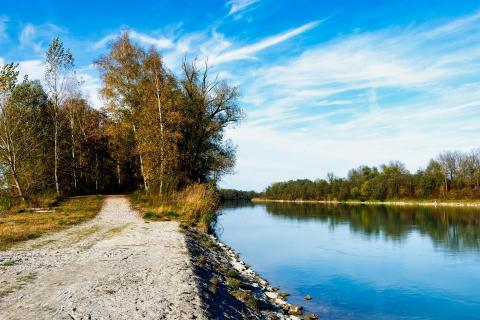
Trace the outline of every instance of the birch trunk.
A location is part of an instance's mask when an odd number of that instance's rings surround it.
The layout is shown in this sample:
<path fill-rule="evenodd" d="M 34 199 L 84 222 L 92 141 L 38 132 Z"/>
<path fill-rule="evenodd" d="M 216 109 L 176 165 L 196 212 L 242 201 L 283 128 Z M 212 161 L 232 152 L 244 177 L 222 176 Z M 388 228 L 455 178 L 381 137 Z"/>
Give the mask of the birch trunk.
<path fill-rule="evenodd" d="M 147 192 L 149 190 L 148 181 L 145 174 L 143 161 L 143 157 L 141 153 L 139 151 L 139 154 L 140 168 L 144 186 L 144 188 Z M 135 124 L 133 124 L 134 138 L 135 141 L 137 141 L 136 134 L 136 128 Z"/>
<path fill-rule="evenodd" d="M 164 128 L 162 114 L 162 109 L 160 95 L 160 83 L 157 70 L 155 67 L 155 82 L 156 90 L 157 106 L 159 115 L 160 131 L 161 138 L 160 145 L 160 179 L 159 194 L 162 195 L 163 193 L 163 186 L 164 164 Z"/>
<path fill-rule="evenodd" d="M 57 195 L 60 195 L 60 188 L 58 176 L 59 151 L 58 144 L 58 108 L 56 104 L 54 107 L 55 109 L 54 114 L 55 112 L 54 119 L 54 172 L 55 186 Z"/>
<path fill-rule="evenodd" d="M 120 163 L 121 162 L 117 161 L 117 167 L 116 165 L 117 175 L 117 179 L 118 185 L 120 188 L 121 184 L 121 178 Z"/>
<path fill-rule="evenodd" d="M 72 109 L 71 120 L 70 118 L 71 134 L 71 140 L 72 146 L 71 150 L 72 160 L 72 165 L 74 184 L 74 190 L 77 190 L 77 184 L 76 167 L 75 148 L 74 126 L 74 118 L 73 111 Z"/>

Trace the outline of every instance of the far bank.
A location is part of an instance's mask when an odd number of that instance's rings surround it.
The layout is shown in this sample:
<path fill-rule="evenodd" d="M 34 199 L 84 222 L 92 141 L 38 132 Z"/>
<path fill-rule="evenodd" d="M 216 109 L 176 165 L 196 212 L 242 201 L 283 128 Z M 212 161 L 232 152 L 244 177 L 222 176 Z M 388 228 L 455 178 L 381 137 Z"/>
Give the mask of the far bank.
<path fill-rule="evenodd" d="M 307 203 L 330 204 L 337 204 L 360 205 L 383 205 L 406 206 L 413 206 L 456 207 L 469 207 L 480 208 L 480 201 L 467 201 L 469 200 L 461 201 L 448 201 L 448 202 L 433 200 L 410 200 L 388 201 L 369 201 L 347 200 L 343 201 L 335 200 L 304 200 L 300 199 L 292 200 L 270 199 L 258 198 L 254 198 L 250 201 L 259 203 L 264 202 L 296 203 Z"/>

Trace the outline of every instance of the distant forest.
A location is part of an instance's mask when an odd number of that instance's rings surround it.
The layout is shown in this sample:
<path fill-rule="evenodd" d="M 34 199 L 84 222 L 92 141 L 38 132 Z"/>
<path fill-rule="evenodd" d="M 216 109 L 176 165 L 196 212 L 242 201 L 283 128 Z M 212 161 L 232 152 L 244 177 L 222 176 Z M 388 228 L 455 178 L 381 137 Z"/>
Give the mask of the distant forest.
<path fill-rule="evenodd" d="M 224 201 L 230 200 L 237 201 L 251 200 L 252 198 L 259 197 L 260 193 L 253 191 L 244 191 L 232 189 L 220 189 L 219 191 L 221 200 Z"/>
<path fill-rule="evenodd" d="M 430 160 L 425 169 L 421 169 L 414 173 L 409 172 L 401 162 L 395 161 L 376 167 L 363 166 L 350 170 L 346 178 L 340 178 L 329 172 L 326 179 L 319 179 L 312 181 L 307 179 L 273 183 L 262 194 L 262 198 L 289 200 L 358 200 L 362 201 L 371 200 L 410 199 L 454 199 L 459 200 L 480 199 L 480 148 L 467 153 L 446 151 L 442 153 L 434 159 Z"/>

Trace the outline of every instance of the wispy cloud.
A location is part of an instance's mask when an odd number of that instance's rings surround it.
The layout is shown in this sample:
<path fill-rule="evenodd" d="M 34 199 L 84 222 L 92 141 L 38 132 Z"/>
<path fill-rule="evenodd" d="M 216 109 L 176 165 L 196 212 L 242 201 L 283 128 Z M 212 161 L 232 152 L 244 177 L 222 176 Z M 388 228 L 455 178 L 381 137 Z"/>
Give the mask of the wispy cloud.
<path fill-rule="evenodd" d="M 38 25 L 27 23 L 23 27 L 20 33 L 19 38 L 20 47 L 23 49 L 29 49 L 38 54 L 43 54 L 45 51 L 48 45 L 55 36 L 60 35 L 66 33 L 64 29 L 56 25 L 51 23 L 47 23 Z"/>
<path fill-rule="evenodd" d="M 138 32 L 134 30 L 126 30 L 129 34 L 132 39 L 138 41 L 144 45 L 153 46 L 159 49 L 163 49 L 172 48 L 174 45 L 174 40 L 164 37 L 153 37 L 153 36 Z M 94 43 L 93 46 L 94 49 L 99 49 L 104 47 L 110 42 L 117 38 L 120 34 L 120 32 L 107 35 L 100 40 Z"/>
<path fill-rule="evenodd" d="M 230 9 L 228 15 L 229 16 L 235 14 L 244 10 L 251 6 L 260 1 L 261 0 L 229 0 L 226 4 Z"/>
<path fill-rule="evenodd" d="M 8 38 L 7 31 L 7 24 L 8 26 L 9 19 L 8 17 L 3 15 L 4 16 L 0 16 L 0 41 L 4 40 Z"/>
<path fill-rule="evenodd" d="M 219 53 L 219 54 L 208 59 L 215 65 L 233 61 L 251 59 L 255 59 L 254 54 L 258 52 L 281 43 L 292 38 L 301 34 L 315 27 L 319 24 L 319 21 L 315 21 L 303 25 L 299 27 L 289 31 L 276 35 L 267 38 L 260 41 L 256 43 L 228 51 Z"/>

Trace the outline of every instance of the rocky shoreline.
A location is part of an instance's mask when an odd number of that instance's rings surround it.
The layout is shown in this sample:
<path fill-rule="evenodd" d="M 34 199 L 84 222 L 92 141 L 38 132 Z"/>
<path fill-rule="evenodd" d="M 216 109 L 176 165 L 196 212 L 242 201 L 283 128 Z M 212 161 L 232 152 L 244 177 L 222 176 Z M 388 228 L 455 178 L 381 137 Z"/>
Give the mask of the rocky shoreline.
<path fill-rule="evenodd" d="M 204 308 L 208 314 L 209 319 L 283 319 L 287 320 L 319 319 L 317 314 L 303 314 L 303 306 L 287 303 L 288 293 L 280 292 L 278 288 L 270 286 L 267 280 L 260 277 L 250 266 L 240 259 L 239 255 L 234 249 L 223 243 L 214 235 L 201 234 L 194 231 L 188 231 L 186 235 L 187 245 L 191 255 L 194 272 L 198 277 L 200 293 L 204 304 Z"/>

